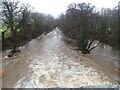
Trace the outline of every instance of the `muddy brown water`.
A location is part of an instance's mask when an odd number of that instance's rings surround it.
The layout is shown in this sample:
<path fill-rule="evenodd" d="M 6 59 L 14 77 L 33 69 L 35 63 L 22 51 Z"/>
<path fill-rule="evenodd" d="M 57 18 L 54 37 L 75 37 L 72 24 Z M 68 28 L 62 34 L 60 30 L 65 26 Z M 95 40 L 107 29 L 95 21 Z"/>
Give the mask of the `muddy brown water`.
<path fill-rule="evenodd" d="M 86 56 L 92 60 L 90 61 L 94 61 L 92 62 L 97 63 L 96 66 L 103 71 L 112 79 L 115 81 L 118 81 L 116 82 L 120 81 L 118 77 L 118 72 L 120 72 L 118 68 L 119 68 L 119 62 L 118 64 L 119 60 L 119 56 L 118 58 L 119 55 L 118 55 L 120 52 L 117 50 L 111 47 L 110 46 L 103 43 L 101 43 L 98 47 L 93 50 L 92 50 L 91 54 L 90 54 Z M 96 42 L 94 42 L 92 46 L 96 45 L 98 42 L 97 40 Z"/>
<path fill-rule="evenodd" d="M 20 53 L 16 53 L 13 57 L 9 58 L 5 56 L 7 52 L 3 52 L 2 65 L 2 72 L 4 73 L 2 77 L 2 87 L 5 88 L 13 88 L 11 87 L 18 88 L 44 88 L 59 87 L 63 88 L 68 87 L 77 87 L 95 85 L 93 86 L 104 85 L 113 85 L 118 83 L 114 81 L 102 71 L 102 69 L 96 67 L 97 64 L 94 61 L 96 60 L 90 61 L 95 58 L 90 58 L 93 56 L 86 56 L 72 49 L 74 48 L 70 46 L 65 43 L 62 39 L 62 33 L 57 28 L 50 32 L 49 34 L 40 36 L 36 39 L 31 40 L 28 44 L 25 45 L 20 47 L 21 51 Z M 104 68 L 107 69 L 109 68 Z"/>

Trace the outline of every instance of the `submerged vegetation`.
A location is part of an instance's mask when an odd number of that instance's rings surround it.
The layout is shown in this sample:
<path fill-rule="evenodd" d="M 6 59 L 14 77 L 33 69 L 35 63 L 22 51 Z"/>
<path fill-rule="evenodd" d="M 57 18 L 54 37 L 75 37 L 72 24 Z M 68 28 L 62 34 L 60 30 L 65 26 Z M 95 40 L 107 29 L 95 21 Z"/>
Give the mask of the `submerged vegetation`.
<path fill-rule="evenodd" d="M 12 48 L 12 51 L 11 51 L 9 56 L 12 56 L 14 53 L 15 52 L 19 51 L 17 47 L 20 45 L 24 44 L 27 41 L 31 40 L 32 38 L 36 38 L 37 36 L 42 34 L 43 33 L 47 33 L 55 27 L 53 27 L 54 19 L 51 15 L 45 15 L 41 13 L 36 12 L 32 12 L 32 8 L 31 6 L 27 4 L 21 5 L 20 2 L 16 1 L 16 2 L 7 1 L 9 2 L 3 2 L 2 5 L 2 25 L 1 29 L 2 35 L 2 41 L 3 51 L 6 47 L 11 48 Z"/>
<path fill-rule="evenodd" d="M 61 14 L 58 18 L 55 18 L 50 15 L 48 15 L 38 12 L 34 11 L 32 7 L 28 4 L 24 4 L 15 0 L 4 0 L 8 2 L 2 2 L 1 6 L 0 13 L 2 21 L 0 28 L 1 35 L 0 39 L 2 42 L 3 49 L 1 59 L 0 75 L 2 80 L 1 88 L 57 88 L 55 87 L 62 88 L 97 88 L 101 87 L 106 88 L 118 88 L 119 83 L 120 79 L 118 78 L 119 68 L 118 64 L 119 60 L 118 55 L 119 51 L 113 49 L 112 47 L 119 48 L 120 40 L 117 35 L 120 33 L 120 16 L 119 12 L 120 8 L 118 6 L 112 9 L 104 8 L 98 11 L 95 6 L 88 3 L 81 3 L 77 4 L 73 3 L 69 5 L 67 10 L 66 10 L 65 14 Z M 48 8 L 52 9 L 51 7 Z M 55 7 L 56 10 L 56 4 Z"/>
<path fill-rule="evenodd" d="M 27 4 L 20 4 L 20 2 L 16 1 L 10 1 L 6 2 L 3 2 L 2 5 L 2 26 L 0 30 L 2 33 L 3 50 L 7 47 L 12 48 L 12 52 L 10 56 L 12 56 L 14 52 L 19 51 L 19 49 L 17 49 L 17 47 L 23 44 L 27 41 L 32 40 L 30 39 L 35 38 L 38 36 L 42 34 L 45 34 L 49 32 L 55 28 L 56 26 L 61 28 L 61 29 L 66 36 L 72 39 L 73 39 L 77 40 L 78 50 L 80 50 L 83 54 L 87 54 L 91 52 L 91 50 L 92 50 L 97 47 L 100 43 L 101 42 L 105 43 L 113 47 L 119 48 L 120 40 L 118 37 L 119 31 L 120 33 L 119 21 L 120 17 L 119 10 L 120 10 L 119 5 L 112 9 L 106 8 L 102 8 L 101 11 L 97 11 L 96 7 L 92 5 L 89 3 L 81 3 L 77 4 L 73 3 L 68 6 L 68 9 L 67 9 L 65 14 L 61 14 L 57 19 L 54 18 L 50 15 L 46 15 L 42 13 L 35 12 L 33 11 L 31 6 Z M 91 47 L 92 43 L 96 40 L 98 40 L 99 41 L 97 45 L 93 47 Z"/>
<path fill-rule="evenodd" d="M 64 34 L 70 38 L 74 39 L 78 41 L 78 45 L 79 49 L 80 50 L 85 54 L 90 53 L 91 50 L 98 46 L 100 42 L 106 43 L 107 44 L 113 47 L 119 48 L 120 40 L 118 37 L 118 35 L 120 31 L 118 19 L 120 18 L 119 12 L 120 8 L 118 6 L 112 9 L 106 8 L 102 8 L 101 11 L 97 11 L 97 10 L 94 5 L 93 7 L 91 4 L 82 3 L 78 4 L 73 3 L 71 4 L 70 4 L 65 14 L 61 14 L 58 20 L 61 28 L 62 28 Z M 96 40 L 100 41 L 95 47 L 91 47 L 92 43 Z"/>

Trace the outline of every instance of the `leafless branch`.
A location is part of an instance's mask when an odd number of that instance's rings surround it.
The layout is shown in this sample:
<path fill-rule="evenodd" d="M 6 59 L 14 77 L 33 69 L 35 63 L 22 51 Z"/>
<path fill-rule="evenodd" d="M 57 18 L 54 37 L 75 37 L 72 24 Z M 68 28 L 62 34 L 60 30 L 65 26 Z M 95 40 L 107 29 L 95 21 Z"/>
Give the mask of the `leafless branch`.
<path fill-rule="evenodd" d="M 100 45 L 100 40 L 97 45 L 96 45 L 90 49 L 89 48 L 89 52 L 93 49 L 97 47 L 98 47 L 99 43 Z"/>

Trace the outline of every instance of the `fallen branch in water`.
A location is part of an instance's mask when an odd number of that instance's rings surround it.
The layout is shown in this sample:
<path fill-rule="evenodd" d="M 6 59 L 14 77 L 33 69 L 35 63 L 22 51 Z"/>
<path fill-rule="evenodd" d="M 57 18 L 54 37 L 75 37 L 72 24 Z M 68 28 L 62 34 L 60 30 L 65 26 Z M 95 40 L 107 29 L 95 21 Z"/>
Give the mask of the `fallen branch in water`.
<path fill-rule="evenodd" d="M 14 50 L 10 51 L 8 57 L 12 57 L 14 53 L 19 52 L 20 52 L 19 48 L 18 50 Z"/>
<path fill-rule="evenodd" d="M 89 52 L 95 48 L 99 46 L 98 45 L 100 44 L 100 40 L 99 43 L 96 45 L 90 49 L 89 48 Z"/>

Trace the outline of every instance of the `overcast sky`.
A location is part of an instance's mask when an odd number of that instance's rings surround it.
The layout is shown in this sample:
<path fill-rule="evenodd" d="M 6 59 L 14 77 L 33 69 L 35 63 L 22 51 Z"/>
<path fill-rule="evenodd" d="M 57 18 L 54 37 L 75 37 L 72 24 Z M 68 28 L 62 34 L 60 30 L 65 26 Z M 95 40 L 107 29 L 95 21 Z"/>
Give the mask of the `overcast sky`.
<path fill-rule="evenodd" d="M 94 5 L 98 8 L 106 7 L 107 8 L 112 8 L 118 5 L 118 3 L 120 0 L 19 0 L 23 3 L 27 3 L 34 7 L 35 11 L 37 11 L 41 13 L 51 14 L 52 16 L 56 17 L 62 13 L 64 13 L 66 11 L 67 7 L 69 4 L 74 2 L 75 3 L 79 3 L 83 2 L 92 3 L 92 5 Z"/>

